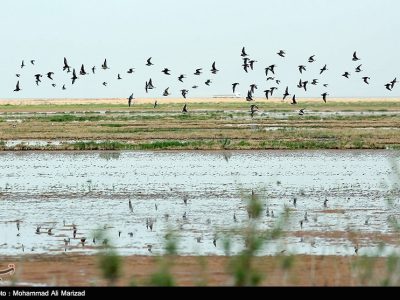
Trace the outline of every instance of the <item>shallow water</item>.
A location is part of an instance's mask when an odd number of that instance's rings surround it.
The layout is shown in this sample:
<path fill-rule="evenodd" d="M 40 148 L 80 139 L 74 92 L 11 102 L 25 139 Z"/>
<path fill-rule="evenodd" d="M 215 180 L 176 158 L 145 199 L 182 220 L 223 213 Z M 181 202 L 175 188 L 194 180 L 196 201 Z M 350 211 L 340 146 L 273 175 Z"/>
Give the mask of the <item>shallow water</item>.
<path fill-rule="evenodd" d="M 232 152 L 0 152 L 0 255 L 18 255 L 22 254 L 76 252 L 96 253 L 102 246 L 105 235 L 121 254 L 149 254 L 149 244 L 153 254 L 162 254 L 166 233 L 173 230 L 178 238 L 179 254 L 224 255 L 223 238 L 230 235 L 232 247 L 231 253 L 236 253 L 244 247 L 243 236 L 233 232 L 250 224 L 245 203 L 253 190 L 263 203 L 262 217 L 258 225 L 259 229 L 270 229 L 278 223 L 286 207 L 291 209 L 289 219 L 282 227 L 288 233 L 279 239 L 268 242 L 258 254 L 293 253 L 354 255 L 354 245 L 360 246 L 359 254 L 376 252 L 379 246 L 377 241 L 382 234 L 390 237 L 380 255 L 399 250 L 388 218 L 399 218 L 399 189 L 396 185 L 395 166 L 399 166 L 400 151 L 238 151 Z M 72 223 L 76 225 L 78 235 L 73 239 Z M 153 223 L 153 231 L 146 227 L 146 219 Z M 93 244 L 95 230 L 102 233 Z M 70 238 L 70 244 L 65 248 L 64 238 Z M 362 233 L 362 238 L 354 238 L 353 233 Z M 300 226 L 306 212 L 309 219 Z M 127 205 L 130 199 L 133 209 L 132 213 Z M 85 247 L 79 240 L 86 236 Z M 18 232 L 16 220 L 20 220 L 20 228 Z M 212 243 L 216 235 L 216 248 Z M 292 200 L 297 197 L 296 207 Z M 327 208 L 322 204 L 327 199 Z M 270 215 L 266 215 L 267 207 Z"/>

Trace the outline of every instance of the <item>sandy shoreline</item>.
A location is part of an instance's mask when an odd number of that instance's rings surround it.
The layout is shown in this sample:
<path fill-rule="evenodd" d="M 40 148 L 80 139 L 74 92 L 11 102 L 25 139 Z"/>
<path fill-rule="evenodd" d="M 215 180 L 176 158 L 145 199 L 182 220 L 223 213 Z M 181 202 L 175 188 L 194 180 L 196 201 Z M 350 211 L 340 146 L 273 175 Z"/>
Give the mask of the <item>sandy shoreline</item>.
<path fill-rule="evenodd" d="M 81 98 L 37 99 L 26 98 L 24 99 L 0 99 L 0 105 L 52 105 L 59 104 L 57 105 L 76 104 L 102 104 L 106 103 L 113 104 L 127 104 L 127 99 L 123 98 L 111 98 L 93 99 Z M 139 98 L 133 100 L 134 103 L 143 104 L 154 103 L 155 99 L 159 104 L 168 103 L 211 103 L 246 102 L 244 98 L 192 98 L 188 99 L 178 98 Z M 329 98 L 329 102 L 381 102 L 400 101 L 400 98 Z M 266 100 L 268 99 L 262 98 L 255 98 L 255 101 L 259 103 L 276 102 L 281 102 L 283 98 L 279 97 Z M 321 98 L 302 98 L 302 101 L 307 102 L 322 102 Z"/>
<path fill-rule="evenodd" d="M 360 258 L 356 256 L 317 256 L 300 255 L 296 256 L 268 256 L 255 258 L 254 264 L 263 275 L 262 285 L 267 286 L 295 285 L 304 286 L 350 286 L 364 284 L 358 271 L 354 266 Z M 70 254 L 56 256 L 36 255 L 20 257 L 4 257 L 0 259 L 0 269 L 4 269 L 9 263 L 14 263 L 16 268 L 15 275 L 2 278 L 4 280 L 32 284 L 70 286 L 100 286 L 107 285 L 98 267 L 99 261 L 97 256 L 76 255 Z M 176 285 L 192 286 L 205 284 L 211 286 L 225 286 L 233 284 L 233 278 L 227 273 L 230 258 L 223 256 L 208 256 L 204 257 L 186 256 L 172 257 L 173 267 L 172 272 Z M 119 286 L 126 286 L 133 283 L 137 285 L 148 285 L 150 276 L 160 269 L 159 257 L 149 256 L 129 256 L 122 258 L 122 271 L 120 279 L 115 284 Z M 373 274 L 371 283 L 375 284 L 384 278 L 386 267 L 386 258 L 374 258 Z M 285 270 L 283 266 L 290 261 L 291 267 Z"/>

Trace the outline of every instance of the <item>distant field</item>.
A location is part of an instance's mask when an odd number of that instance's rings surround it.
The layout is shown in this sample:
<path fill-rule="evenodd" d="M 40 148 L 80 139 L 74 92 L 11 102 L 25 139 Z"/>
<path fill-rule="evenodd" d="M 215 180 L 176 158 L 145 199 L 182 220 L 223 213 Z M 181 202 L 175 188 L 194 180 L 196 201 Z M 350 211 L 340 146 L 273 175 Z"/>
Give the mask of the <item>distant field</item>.
<path fill-rule="evenodd" d="M 400 148 L 400 99 L 391 98 L 387 99 L 328 99 L 327 104 L 320 99 L 298 99 L 299 104 L 295 106 L 288 101 L 259 99 L 250 103 L 241 98 L 195 99 L 186 99 L 189 113 L 184 115 L 181 111 L 185 99 L 164 99 L 135 99 L 132 107 L 128 107 L 126 99 L 48 99 L 0 100 L 0 149 L 62 150 L 175 149 L 199 149 L 206 150 L 235 149 L 371 149 Z M 56 144 L 40 145 L 14 143 L 12 147 L 7 147 L 7 140 L 31 140 L 60 141 Z M 249 109 L 250 104 L 258 104 L 259 110 L 252 119 Z M 305 113 L 302 117 L 298 113 L 300 108 L 305 108 Z M 153 106 L 155 100 L 159 103 L 155 109 Z"/>

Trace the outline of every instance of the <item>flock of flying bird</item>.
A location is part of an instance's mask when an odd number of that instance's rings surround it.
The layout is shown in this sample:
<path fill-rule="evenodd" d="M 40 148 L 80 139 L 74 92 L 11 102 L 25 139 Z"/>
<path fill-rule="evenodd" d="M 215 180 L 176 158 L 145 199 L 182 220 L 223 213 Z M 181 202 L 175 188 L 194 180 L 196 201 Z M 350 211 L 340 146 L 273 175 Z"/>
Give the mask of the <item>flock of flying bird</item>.
<path fill-rule="evenodd" d="M 264 91 L 266 100 L 273 96 L 275 90 L 278 90 L 280 80 L 275 77 L 276 65 L 273 64 L 265 67 L 266 82 L 274 85 Z M 254 70 L 254 66 L 257 61 L 249 58 L 244 46 L 240 55 L 243 61 L 242 68 L 247 73 Z M 61 70 L 67 73 L 72 73 L 70 80 L 72 85 L 79 79 L 76 69 L 70 66 L 66 58 L 64 56 L 64 64 Z M 307 92 L 308 83 L 314 86 L 318 85 L 318 78 L 314 78 L 310 81 L 300 79 L 297 88 L 302 89 Z M 250 85 L 245 99 L 249 102 L 254 101 L 254 94 L 258 86 L 254 83 Z M 289 86 L 285 86 L 282 101 L 284 101 L 288 96 L 292 96 L 290 105 L 297 105 L 296 94 L 289 93 Z M 397 82 L 397 77 L 383 85 L 387 90 L 391 91 Z M 145 82 L 145 92 L 147 93 L 155 87 L 151 78 Z M 79 72 L 79 76 L 84 76 L 89 74 L 85 69 L 84 63 L 82 64 Z M 215 75 L 219 72 L 214 61 L 211 66 L 210 73 Z M 302 64 L 297 67 L 300 75 L 307 71 L 307 66 Z M 39 73 L 34 75 L 36 85 L 42 82 L 41 79 L 44 75 Z M 257 105 L 253 104 L 250 107 L 251 117 L 259 109 Z M 154 66 L 152 60 L 152 56 L 146 60 L 145 66 L 150 67 Z M 182 97 L 186 99 L 189 90 L 185 88 L 180 90 Z M 176 79 L 182 83 L 187 78 L 185 74 L 180 74 Z M 203 73 L 203 68 L 196 68 L 193 75 L 198 76 Z M 235 96 L 239 82 L 234 82 L 232 85 L 232 91 Z M 282 58 L 286 58 L 286 52 L 280 49 L 276 54 Z M 171 69 L 165 68 L 160 71 L 169 77 L 171 74 Z M 353 62 L 361 61 L 355 50 L 352 57 Z M 50 71 L 45 74 L 49 80 L 53 81 L 54 72 Z M 362 76 L 361 78 L 365 84 L 369 84 L 370 76 Z M 163 91 L 162 96 L 166 97 L 170 95 L 169 86 Z M 361 63 L 353 69 L 358 73 L 363 72 Z M 106 58 L 100 68 L 106 70 L 110 69 L 107 64 Z M 316 62 L 315 55 L 311 55 L 308 59 L 309 64 Z M 326 63 L 320 70 L 319 75 L 321 75 L 328 70 Z M 18 79 L 14 91 L 18 92 L 22 90 L 20 86 L 20 82 Z M 326 104 L 328 93 L 325 92 L 321 94 L 323 100 Z M 188 108 L 186 102 L 182 109 L 182 113 L 188 113 Z M 133 92 L 128 98 L 128 105 L 131 106 L 133 98 Z M 342 76 L 348 79 L 352 73 L 345 71 Z M 135 68 L 130 68 L 125 72 L 132 75 L 135 71 Z M 203 83 L 208 86 L 212 83 L 212 79 L 208 79 Z M 92 74 L 96 74 L 96 65 L 91 68 Z M 121 75 L 119 72 L 116 77 L 118 81 L 122 79 Z M 23 59 L 20 68 L 27 67 Z M 305 108 L 299 110 L 299 115 L 303 115 Z M 197 89 L 199 85 L 193 85 L 191 89 Z M 35 65 L 35 60 L 30 60 L 31 65 Z M 66 90 L 66 85 L 62 84 L 62 90 Z M 108 83 L 104 81 L 102 85 L 106 87 Z M 328 88 L 328 84 L 324 83 L 323 86 Z M 157 101 L 154 102 L 154 109 L 157 105 Z M 52 83 L 52 87 L 56 87 L 56 83 Z M 22 74 L 15 74 L 19 78 Z"/>

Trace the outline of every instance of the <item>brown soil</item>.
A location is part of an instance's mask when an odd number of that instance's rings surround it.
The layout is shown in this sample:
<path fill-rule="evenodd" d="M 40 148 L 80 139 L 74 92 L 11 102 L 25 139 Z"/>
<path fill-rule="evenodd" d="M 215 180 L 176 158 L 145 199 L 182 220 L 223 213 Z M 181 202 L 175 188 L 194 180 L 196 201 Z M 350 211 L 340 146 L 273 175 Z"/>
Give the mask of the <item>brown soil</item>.
<path fill-rule="evenodd" d="M 386 258 L 363 258 L 356 256 L 311 256 L 301 255 L 291 256 L 280 256 L 255 257 L 254 264 L 263 275 L 262 285 L 269 286 L 293 285 L 306 286 L 335 286 L 374 285 L 381 284 L 386 275 Z M 0 259 L 0 269 L 5 269 L 9 263 L 15 263 L 16 273 L 8 278 L 3 276 L 3 280 L 11 280 L 18 284 L 39 284 L 69 286 L 100 286 L 107 285 L 98 266 L 98 256 L 70 255 L 45 256 L 35 255 L 18 258 L 4 257 Z M 218 256 L 199 257 L 187 256 L 171 257 L 173 264 L 172 273 L 176 285 L 189 286 L 201 285 L 216 286 L 233 285 L 234 281 L 227 271 L 227 267 L 231 258 Z M 160 268 L 159 258 L 148 256 L 130 256 L 123 258 L 123 268 L 121 277 L 115 284 L 119 286 L 127 286 L 133 283 L 137 285 L 148 285 L 150 276 Z M 290 266 L 285 270 L 284 266 Z"/>

